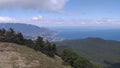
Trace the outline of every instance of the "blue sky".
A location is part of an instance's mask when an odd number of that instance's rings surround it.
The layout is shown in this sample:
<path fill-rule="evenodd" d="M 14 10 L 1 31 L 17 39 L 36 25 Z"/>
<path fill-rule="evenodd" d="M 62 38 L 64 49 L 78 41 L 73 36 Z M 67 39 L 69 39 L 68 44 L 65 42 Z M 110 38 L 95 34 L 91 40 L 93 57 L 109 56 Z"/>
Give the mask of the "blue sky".
<path fill-rule="evenodd" d="M 68 9 L 68 13 L 70 10 L 70 12 L 74 12 L 79 13 L 78 16 L 80 13 L 80 16 L 78 17 L 83 18 L 88 18 L 92 19 L 90 18 L 94 19 L 107 18 L 114 19 L 112 18 L 119 19 L 120 19 L 120 12 L 119 14 L 120 10 L 120 0 L 70 0 L 66 6 L 65 8 L 66 12 Z"/>
<path fill-rule="evenodd" d="M 109 19 L 119 20 L 120 18 L 120 0 L 43 0 L 28 0 L 24 1 L 24 0 L 19 1 L 17 0 L 12 0 L 15 2 L 13 2 L 10 0 L 6 0 L 4 1 L 0 1 L 0 18 L 1 22 L 6 22 L 5 20 L 9 19 L 7 22 L 9 22 L 9 21 L 12 22 L 12 19 L 16 20 L 20 22 L 29 22 L 33 24 L 35 24 L 31 22 L 37 22 L 36 25 L 40 25 L 41 22 L 45 25 L 47 24 L 43 22 L 47 22 L 51 24 L 60 25 L 67 25 L 66 22 L 69 26 L 70 25 L 75 23 L 72 22 L 77 21 L 77 24 L 81 19 L 88 20 L 96 20 Z M 33 18 L 38 21 L 31 21 Z M 71 24 L 68 23 L 69 22 L 70 20 Z M 58 23 L 60 23 L 59 24 L 55 24 Z M 61 23 L 58 22 L 63 22 Z M 41 19 L 39 19 L 40 17 Z M 42 20 L 40 21 L 38 20 Z M 117 22 L 118 24 L 118 21 Z"/>

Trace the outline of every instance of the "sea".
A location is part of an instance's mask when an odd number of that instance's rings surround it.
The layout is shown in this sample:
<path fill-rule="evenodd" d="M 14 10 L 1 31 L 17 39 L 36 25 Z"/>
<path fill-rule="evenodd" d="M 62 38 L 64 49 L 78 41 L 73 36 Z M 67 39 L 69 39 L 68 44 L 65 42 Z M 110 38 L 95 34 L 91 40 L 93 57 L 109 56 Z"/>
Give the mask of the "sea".
<path fill-rule="evenodd" d="M 59 38 L 63 38 L 68 40 L 75 39 L 81 39 L 91 37 L 97 38 L 95 37 L 99 38 L 102 38 L 106 40 L 115 40 L 120 41 L 120 28 L 106 27 L 102 27 L 88 26 L 81 26 L 83 27 L 79 26 L 80 27 L 76 26 L 77 27 L 73 26 L 75 27 L 71 26 L 72 27 L 68 26 L 70 27 L 66 26 L 61 26 L 57 27 L 48 27 L 48 28 L 57 32 L 57 33 L 56 37 Z"/>

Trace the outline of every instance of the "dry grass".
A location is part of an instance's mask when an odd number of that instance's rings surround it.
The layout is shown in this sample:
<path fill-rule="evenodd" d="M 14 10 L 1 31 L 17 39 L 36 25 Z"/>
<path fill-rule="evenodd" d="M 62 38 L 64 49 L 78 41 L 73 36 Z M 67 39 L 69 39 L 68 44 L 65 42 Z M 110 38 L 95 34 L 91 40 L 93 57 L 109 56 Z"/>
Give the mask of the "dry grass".
<path fill-rule="evenodd" d="M 0 68 L 71 68 L 70 66 L 66 66 L 62 65 L 62 61 L 63 62 L 60 57 L 56 56 L 55 57 L 54 59 L 51 58 L 46 56 L 46 55 L 43 54 L 39 52 L 37 52 L 32 49 L 21 45 L 10 43 L 4 43 L 0 42 Z"/>

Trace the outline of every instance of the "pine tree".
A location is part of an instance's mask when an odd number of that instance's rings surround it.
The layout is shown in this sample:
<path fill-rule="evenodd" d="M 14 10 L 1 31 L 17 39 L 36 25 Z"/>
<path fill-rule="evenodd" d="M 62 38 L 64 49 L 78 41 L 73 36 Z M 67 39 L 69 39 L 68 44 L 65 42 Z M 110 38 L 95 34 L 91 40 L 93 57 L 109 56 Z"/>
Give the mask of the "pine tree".
<path fill-rule="evenodd" d="M 57 52 L 56 44 L 53 44 L 52 46 L 52 50 L 55 55 Z"/>
<path fill-rule="evenodd" d="M 4 42 L 5 40 L 6 31 L 3 27 L 1 30 L 0 28 L 0 41 Z"/>
<path fill-rule="evenodd" d="M 15 39 L 15 43 L 22 44 L 24 44 L 24 38 L 22 34 L 23 33 L 17 33 Z"/>
<path fill-rule="evenodd" d="M 45 54 L 51 57 L 55 57 L 54 56 L 53 48 L 50 42 L 48 41 L 47 40 L 45 50 Z"/>
<path fill-rule="evenodd" d="M 33 40 L 29 39 L 25 39 L 24 44 L 25 42 L 25 45 L 33 49 L 35 48 L 35 44 Z"/>
<path fill-rule="evenodd" d="M 35 44 L 35 50 L 43 52 L 44 50 L 44 42 L 42 37 L 38 36 L 38 37 L 35 42 L 36 46 Z"/>
<path fill-rule="evenodd" d="M 6 30 L 6 35 L 5 36 L 6 42 L 14 42 L 15 36 L 16 35 L 15 31 L 11 28 L 7 31 Z"/>

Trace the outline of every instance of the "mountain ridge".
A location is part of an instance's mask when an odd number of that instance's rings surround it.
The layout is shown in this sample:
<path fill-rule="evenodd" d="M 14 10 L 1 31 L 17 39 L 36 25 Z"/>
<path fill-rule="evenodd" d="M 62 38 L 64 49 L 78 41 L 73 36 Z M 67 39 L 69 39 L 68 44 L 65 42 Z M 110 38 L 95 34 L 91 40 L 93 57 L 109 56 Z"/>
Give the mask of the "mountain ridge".
<path fill-rule="evenodd" d="M 16 23 L 0 23 L 0 28 L 5 28 L 6 29 L 13 28 L 16 32 L 20 32 L 24 34 L 23 35 L 29 38 L 29 37 L 34 39 L 35 38 L 38 36 L 44 37 L 44 39 L 51 40 L 52 40 L 57 33 L 57 32 L 43 27 L 40 27 L 30 24 Z"/>

